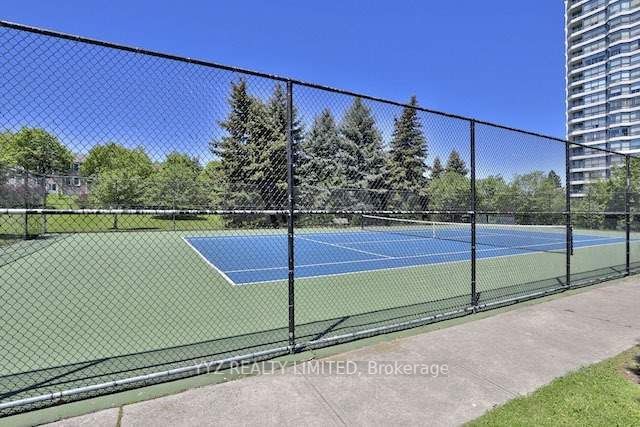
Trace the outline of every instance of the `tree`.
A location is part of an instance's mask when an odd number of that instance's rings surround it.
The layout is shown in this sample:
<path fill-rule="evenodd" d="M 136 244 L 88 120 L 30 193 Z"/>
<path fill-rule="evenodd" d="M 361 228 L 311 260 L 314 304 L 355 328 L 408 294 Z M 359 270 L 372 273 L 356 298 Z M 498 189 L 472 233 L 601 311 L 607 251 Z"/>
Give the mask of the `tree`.
<path fill-rule="evenodd" d="M 622 226 L 624 219 L 622 215 L 605 215 L 604 212 L 619 211 L 625 211 L 626 178 L 626 169 L 624 165 L 613 165 L 610 170 L 609 178 L 594 182 L 586 186 L 585 196 L 579 199 L 572 200 L 572 206 L 574 225 L 578 227 L 599 228 L 605 228 L 614 229 Z M 637 196 L 640 191 L 640 159 L 631 157 L 630 162 L 630 190 L 629 197 L 633 212 L 638 203 Z"/>
<path fill-rule="evenodd" d="M 12 134 L 8 132 L 0 132 L 0 185 L 4 185 L 8 180 L 8 171 L 10 163 L 9 155 L 10 149 L 9 145 L 11 142 Z"/>
<path fill-rule="evenodd" d="M 247 206 L 250 190 L 250 185 L 247 181 L 247 166 L 250 118 L 252 114 L 255 101 L 248 93 L 246 83 L 243 79 L 236 83 L 232 83 L 230 96 L 228 100 L 230 111 L 227 119 L 219 123 L 220 127 L 228 134 L 221 139 L 210 142 L 210 150 L 221 160 L 221 174 L 223 181 L 222 208 L 229 208 Z"/>
<path fill-rule="evenodd" d="M 548 175 L 541 171 L 533 171 L 529 173 L 515 176 L 512 182 L 512 189 L 514 196 L 512 203 L 514 211 L 518 213 L 517 217 L 521 223 L 533 222 L 543 224 L 550 224 L 562 222 L 562 215 L 551 212 L 563 212 L 565 202 L 563 189 L 555 186 L 555 182 L 548 179 Z"/>
<path fill-rule="evenodd" d="M 80 168 L 80 173 L 84 176 L 98 176 L 106 172 L 124 168 L 129 169 L 132 175 L 148 176 L 152 173 L 154 169 L 151 161 L 143 148 L 130 149 L 114 142 L 110 142 L 103 145 L 95 145 L 89 152 Z"/>
<path fill-rule="evenodd" d="M 5 153 L 1 155 L 0 161 L 8 164 L 17 166 L 29 172 L 44 175 L 50 174 L 56 172 L 65 172 L 69 170 L 73 161 L 73 154 L 54 136 L 42 129 L 38 128 L 26 128 L 26 127 L 14 134 L 4 133 L 2 138 L 2 151 Z"/>
<path fill-rule="evenodd" d="M 287 175 L 288 170 L 287 151 L 288 136 L 287 99 L 285 92 L 280 84 L 276 84 L 272 95 L 267 104 L 264 112 L 267 116 L 267 135 L 271 139 L 267 142 L 268 156 L 265 164 L 261 165 L 268 173 L 270 180 L 267 184 L 272 194 L 269 195 L 270 203 L 274 208 L 285 208 L 287 204 Z M 293 159 L 297 159 L 300 145 L 303 139 L 303 130 L 297 115 L 296 109 L 294 107 L 292 113 L 293 118 L 291 130 L 292 138 Z"/>
<path fill-rule="evenodd" d="M 357 189 L 359 194 L 356 203 L 358 208 L 367 208 L 382 207 L 383 190 L 386 185 L 386 177 L 385 158 L 382 145 L 382 138 L 377 128 L 370 109 L 363 102 L 361 98 L 356 97 L 344 116 L 340 128 L 340 132 L 344 139 L 342 142 L 346 150 L 350 151 L 349 155 L 342 157 L 350 162 L 346 163 L 347 170 L 348 186 Z"/>
<path fill-rule="evenodd" d="M 225 121 L 220 122 L 220 126 L 227 134 L 220 139 L 210 143 L 211 152 L 220 159 L 220 175 L 223 183 L 222 198 L 223 207 L 236 208 L 279 209 L 287 207 L 287 168 L 288 118 L 287 99 L 281 85 L 277 84 L 274 88 L 272 95 L 266 103 L 250 94 L 244 79 L 232 84 L 229 100 L 229 114 Z M 292 131 L 294 156 L 302 137 L 302 128 L 293 109 Z M 236 216 L 229 219 L 236 223 L 242 222 Z M 274 225 L 277 219 L 272 216 L 271 220 Z"/>
<path fill-rule="evenodd" d="M 393 189 L 403 193 L 410 193 L 421 201 L 424 193 L 426 181 L 425 177 L 426 171 L 425 161 L 427 156 L 427 142 L 422 132 L 421 125 L 416 112 L 417 100 L 413 95 L 408 106 L 404 108 L 400 117 L 394 120 L 394 128 L 388 160 L 389 183 Z M 398 194 L 395 200 L 397 205 Z M 401 199 L 406 201 L 406 196 Z"/>
<path fill-rule="evenodd" d="M 10 142 L 11 134 L 8 132 L 0 132 L 0 205 L 4 207 L 10 207 L 17 201 L 18 195 L 16 191 L 12 187 L 8 185 L 9 177 L 9 159 L 5 157 L 9 151 L 8 146 Z"/>
<path fill-rule="evenodd" d="M 450 154 L 447 162 L 446 169 L 447 172 L 452 172 L 457 173 L 463 176 L 465 176 L 469 173 L 465 163 L 461 158 L 458 152 L 454 148 Z"/>
<path fill-rule="evenodd" d="M 431 179 L 437 179 L 441 174 L 445 172 L 445 170 L 442 165 L 439 157 L 435 157 L 433 164 L 431 167 Z"/>
<path fill-rule="evenodd" d="M 202 191 L 204 197 L 210 206 L 217 209 L 222 203 L 222 198 L 224 186 L 224 179 L 221 161 L 215 160 L 207 163 L 200 173 L 197 179 L 198 184 Z"/>
<path fill-rule="evenodd" d="M 515 197 L 515 193 L 510 185 L 509 186 L 503 177 L 499 175 L 494 176 L 488 176 L 482 179 L 476 180 L 477 209 L 480 211 L 489 211 L 494 212 L 505 211 L 512 211 Z"/>
<path fill-rule="evenodd" d="M 436 210 L 461 211 L 468 211 L 470 202 L 470 180 L 466 177 L 456 172 L 446 171 L 446 172 L 430 182 L 429 189 L 429 196 L 431 207 Z M 459 220 L 458 216 L 454 215 L 450 219 Z"/>
<path fill-rule="evenodd" d="M 169 154 L 157 172 L 153 176 L 148 191 L 148 195 L 149 199 L 154 206 L 170 207 L 176 209 L 200 208 L 205 201 L 205 196 L 201 190 L 198 179 L 202 170 L 198 160 L 182 153 L 174 152 Z"/>
<path fill-rule="evenodd" d="M 12 161 L 12 148 L 10 145 L 12 142 L 12 137 L 13 135 L 9 132 L 0 132 L 0 167 L 9 167 L 9 165 Z"/>
<path fill-rule="evenodd" d="M 111 141 L 107 144 L 94 146 L 89 152 L 80 168 L 81 175 L 94 178 L 96 181 L 91 192 L 91 198 L 101 206 L 116 208 L 139 206 L 144 204 L 145 197 L 148 193 L 147 186 L 154 171 L 152 163 L 143 148 L 129 149 Z M 118 217 L 114 214 L 113 228 L 118 229 Z"/>
<path fill-rule="evenodd" d="M 548 173 L 547 178 L 548 181 L 556 188 L 561 188 L 562 186 L 561 177 L 553 170 L 552 170 Z"/>
<path fill-rule="evenodd" d="M 278 187 L 278 177 L 276 176 L 277 168 L 271 161 L 279 144 L 277 140 L 282 138 L 272 126 L 267 107 L 260 100 L 254 99 L 250 106 L 249 122 L 247 128 L 248 136 L 246 161 L 244 166 L 245 182 L 249 184 L 245 207 L 264 209 L 270 209 L 280 207 L 287 200 L 282 198 L 287 192 Z"/>
<path fill-rule="evenodd" d="M 338 149 L 341 145 L 341 136 L 330 110 L 324 109 L 315 119 L 301 146 L 297 171 L 299 179 L 299 190 L 298 205 L 305 208 L 316 209 L 324 209 L 330 207 L 338 208 L 341 203 L 340 195 L 335 193 L 335 189 L 344 189 L 347 185 L 347 167 L 344 161 L 344 157 Z"/>
<path fill-rule="evenodd" d="M 40 187 L 40 192 L 33 193 L 28 182 L 28 176 L 24 175 L 23 198 L 29 193 L 33 202 L 47 206 L 47 198 L 48 194 L 46 190 L 47 176 L 56 173 L 63 173 L 69 171 L 73 160 L 73 153 L 53 135 L 40 128 L 30 128 L 24 127 L 16 133 L 5 132 L 0 135 L 0 167 L 17 167 L 31 175 L 35 175 L 36 181 Z"/>

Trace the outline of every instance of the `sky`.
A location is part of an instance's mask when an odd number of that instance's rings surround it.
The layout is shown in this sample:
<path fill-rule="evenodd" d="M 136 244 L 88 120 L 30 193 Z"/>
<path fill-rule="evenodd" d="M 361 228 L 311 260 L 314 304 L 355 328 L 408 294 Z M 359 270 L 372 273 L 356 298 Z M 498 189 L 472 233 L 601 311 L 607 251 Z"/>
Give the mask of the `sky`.
<path fill-rule="evenodd" d="M 240 1 L 92 0 L 2 0 L 1 19 L 39 27 L 281 75 L 404 102 L 414 94 L 422 106 L 561 137 L 565 135 L 564 92 L 564 57 L 563 2 L 558 0 L 523 1 L 495 0 L 422 1 L 418 0 L 389 1 L 268 1 L 246 0 Z"/>
<path fill-rule="evenodd" d="M 331 1 L 241 1 L 91 0 L 2 0 L 1 19 L 157 50 L 288 76 L 401 101 L 415 93 L 423 106 L 538 131 L 560 137 L 564 137 L 564 59 L 563 2 L 558 0 L 523 1 L 491 0 L 426 1 L 422 0 L 378 1 L 335 0 Z"/>

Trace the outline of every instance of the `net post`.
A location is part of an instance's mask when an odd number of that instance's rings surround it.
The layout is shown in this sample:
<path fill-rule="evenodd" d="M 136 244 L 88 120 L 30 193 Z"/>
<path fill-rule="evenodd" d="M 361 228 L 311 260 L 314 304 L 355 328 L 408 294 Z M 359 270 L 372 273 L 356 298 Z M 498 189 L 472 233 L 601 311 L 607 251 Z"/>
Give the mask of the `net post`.
<path fill-rule="evenodd" d="M 625 196 L 624 200 L 625 206 L 625 256 L 626 254 L 625 263 L 625 273 L 627 276 L 630 275 L 630 228 L 631 224 L 630 217 L 630 202 L 631 180 L 630 155 L 625 155 L 625 174 L 626 178 L 625 187 Z"/>
<path fill-rule="evenodd" d="M 475 309 L 479 300 L 476 285 L 476 262 L 477 258 L 476 239 L 476 224 L 477 220 L 476 203 L 476 158 L 475 121 L 470 119 L 470 203 L 470 215 L 471 237 L 471 306 Z"/>
<path fill-rule="evenodd" d="M 566 233 L 565 240 L 565 256 L 566 260 L 565 280 L 565 287 L 571 287 L 571 256 L 573 252 L 572 237 L 571 199 L 570 178 L 570 144 L 567 140 L 565 143 L 565 214 L 564 212 L 565 220 Z"/>
<path fill-rule="evenodd" d="M 295 206 L 294 195 L 293 134 L 293 84 L 291 80 L 287 80 L 286 85 L 287 107 L 287 185 L 288 214 L 287 216 L 288 238 L 288 336 L 288 340 L 289 350 L 292 354 L 295 350 L 295 310 L 294 277 L 295 268 L 294 245 L 294 210 Z"/>

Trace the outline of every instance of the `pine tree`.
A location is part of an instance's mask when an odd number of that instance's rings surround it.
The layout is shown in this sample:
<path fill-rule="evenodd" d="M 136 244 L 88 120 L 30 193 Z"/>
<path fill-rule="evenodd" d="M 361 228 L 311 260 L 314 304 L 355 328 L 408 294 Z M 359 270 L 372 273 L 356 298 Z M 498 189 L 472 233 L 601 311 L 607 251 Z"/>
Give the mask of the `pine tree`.
<path fill-rule="evenodd" d="M 251 105 L 247 129 L 248 133 L 247 154 L 244 170 L 245 178 L 250 190 L 248 197 L 248 207 L 259 209 L 269 209 L 282 207 L 277 205 L 279 194 L 277 183 L 276 171 L 272 170 L 271 159 L 275 152 L 274 147 L 281 145 L 282 135 L 278 135 L 269 116 L 268 107 L 255 98 Z"/>
<path fill-rule="evenodd" d="M 380 190 L 384 189 L 386 178 L 385 158 L 382 143 L 382 138 L 377 128 L 370 109 L 363 102 L 361 98 L 355 98 L 353 103 L 343 118 L 340 128 L 340 132 L 344 139 L 343 144 L 344 148 L 347 152 L 345 157 L 349 182 L 349 186 L 368 191 L 359 191 L 358 203 L 360 208 L 366 208 L 380 205 Z"/>
<path fill-rule="evenodd" d="M 442 175 L 445 171 L 441 163 L 441 161 L 439 157 L 435 157 L 433 164 L 431 168 L 431 179 L 436 179 Z"/>
<path fill-rule="evenodd" d="M 457 173 L 463 176 L 465 176 L 469 173 L 465 163 L 461 158 L 458 152 L 454 148 L 450 154 L 447 163 L 446 168 L 446 172 L 452 172 Z"/>
<path fill-rule="evenodd" d="M 413 95 L 408 106 L 404 108 L 400 117 L 395 119 L 390 151 L 388 161 L 389 181 L 392 188 L 403 193 L 403 200 L 407 201 L 407 197 L 420 199 L 425 190 L 425 177 L 426 169 L 425 162 L 427 155 L 427 141 L 423 134 L 416 110 L 417 100 Z"/>
<path fill-rule="evenodd" d="M 329 207 L 336 207 L 337 201 L 331 196 L 335 194 L 335 188 L 342 189 L 347 185 L 347 171 L 343 161 L 344 157 L 340 155 L 341 137 L 330 110 L 326 109 L 317 116 L 302 145 L 299 155 L 298 177 L 300 182 L 299 189 L 298 206 L 313 209 L 325 209 Z"/>
<path fill-rule="evenodd" d="M 287 145 L 288 141 L 287 128 L 287 98 L 285 92 L 280 84 L 276 84 L 273 93 L 266 106 L 266 112 L 269 121 L 268 125 L 271 139 L 271 143 L 269 147 L 268 172 L 273 180 L 274 193 L 272 198 L 274 207 L 286 207 L 287 197 Z M 299 147 L 303 138 L 303 130 L 297 115 L 295 107 L 292 112 L 293 117 L 292 130 L 292 138 L 293 158 L 297 160 Z"/>
<path fill-rule="evenodd" d="M 221 160 L 222 196 L 222 207 L 233 208 L 246 204 L 248 188 L 246 184 L 247 174 L 246 166 L 248 150 L 250 118 L 255 101 L 248 93 L 246 83 L 243 79 L 236 83 L 232 83 L 230 96 L 228 101 L 230 109 L 227 119 L 219 123 L 220 127 L 228 133 L 222 139 L 210 142 L 210 149 L 214 155 L 218 156 Z"/>

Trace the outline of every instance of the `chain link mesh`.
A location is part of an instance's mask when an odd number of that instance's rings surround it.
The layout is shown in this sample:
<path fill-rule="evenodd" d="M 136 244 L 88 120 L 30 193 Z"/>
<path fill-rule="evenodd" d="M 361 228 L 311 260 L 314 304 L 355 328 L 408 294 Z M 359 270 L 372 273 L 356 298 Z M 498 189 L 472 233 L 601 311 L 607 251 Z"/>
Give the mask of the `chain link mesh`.
<path fill-rule="evenodd" d="M 0 357 L 0 416 L 200 373 L 236 360 L 255 360 L 431 322 L 637 271 L 640 262 L 636 236 L 640 233 L 640 170 L 636 159 L 523 131 L 423 109 L 414 97 L 401 104 L 248 71 L 1 23 L 0 28 L 0 295 L 0 330 L 5 350 Z M 577 159 L 605 155 L 610 167 L 599 179 L 585 178 Z"/>

